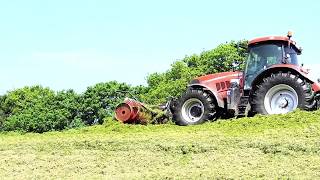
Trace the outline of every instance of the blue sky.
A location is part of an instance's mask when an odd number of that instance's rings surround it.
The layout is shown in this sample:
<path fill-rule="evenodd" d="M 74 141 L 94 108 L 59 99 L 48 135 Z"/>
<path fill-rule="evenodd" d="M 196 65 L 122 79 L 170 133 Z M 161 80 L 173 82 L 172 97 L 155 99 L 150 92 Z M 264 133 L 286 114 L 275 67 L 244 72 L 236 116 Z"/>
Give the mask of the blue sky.
<path fill-rule="evenodd" d="M 171 63 L 188 55 L 210 49 L 221 43 L 232 40 L 251 39 L 257 37 L 269 35 L 285 35 L 288 30 L 294 30 L 294 39 L 303 47 L 304 51 L 300 59 L 313 68 L 315 73 L 319 73 L 320 63 L 318 57 L 320 37 L 318 33 L 320 29 L 320 1 L 311 0 L 299 1 L 279 1 L 275 0 L 261 1 L 233 1 L 227 0 L 221 1 L 199 0 L 195 1 L 179 0 L 175 1 L 169 0 L 154 1 L 142 0 L 131 1 L 119 0 L 115 1 L 99 0 L 13 0 L 7 1 L 1 0 L 0 5 L 0 63 L 0 95 L 10 90 L 28 85 L 40 84 L 58 90 L 73 88 L 78 92 L 83 92 L 87 87 L 99 82 L 114 80 L 134 85 L 145 84 L 147 75 L 153 72 L 162 72 L 168 69 Z"/>

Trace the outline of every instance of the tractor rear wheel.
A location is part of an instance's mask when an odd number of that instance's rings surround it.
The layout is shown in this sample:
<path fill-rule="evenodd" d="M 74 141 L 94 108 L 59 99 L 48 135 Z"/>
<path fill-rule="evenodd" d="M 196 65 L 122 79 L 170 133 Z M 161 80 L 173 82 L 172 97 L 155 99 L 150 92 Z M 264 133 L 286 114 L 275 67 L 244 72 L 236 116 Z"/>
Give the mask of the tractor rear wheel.
<path fill-rule="evenodd" d="M 254 112 L 261 114 L 282 114 L 287 113 L 293 111 L 298 108 L 305 110 L 312 110 L 316 107 L 316 103 L 312 89 L 310 83 L 303 79 L 298 76 L 300 75 L 292 74 L 289 72 L 284 73 L 280 72 L 276 74 L 272 74 L 268 77 L 265 77 L 261 83 L 254 87 L 254 91 L 252 95 L 251 105 Z"/>
<path fill-rule="evenodd" d="M 178 98 L 177 104 L 173 113 L 173 119 L 177 125 L 191 125 L 200 124 L 207 120 L 209 120 L 215 118 L 216 114 L 216 108 L 214 99 L 210 94 L 206 92 L 201 89 L 188 89 L 186 93 L 179 99 Z"/>

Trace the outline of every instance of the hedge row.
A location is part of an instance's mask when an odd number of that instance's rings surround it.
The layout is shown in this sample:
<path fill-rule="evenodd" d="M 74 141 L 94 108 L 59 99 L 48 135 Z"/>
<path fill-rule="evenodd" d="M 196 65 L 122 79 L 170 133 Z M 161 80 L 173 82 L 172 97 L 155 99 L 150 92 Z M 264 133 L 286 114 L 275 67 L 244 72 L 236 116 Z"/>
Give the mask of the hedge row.
<path fill-rule="evenodd" d="M 155 73 L 148 76 L 147 80 L 148 86 L 139 86 L 133 87 L 127 84 L 114 81 L 104 83 L 100 83 L 88 88 L 83 94 L 78 94 L 71 90 L 56 92 L 50 89 L 39 86 L 26 87 L 10 91 L 6 94 L 0 97 L 0 131 L 6 131 L 44 132 L 55 130 L 60 130 L 94 124 L 103 123 L 103 118 L 112 116 L 113 110 L 117 104 L 121 102 L 126 96 L 133 97 L 141 101 L 151 104 L 157 104 L 164 103 L 170 97 L 176 97 L 185 91 L 186 86 L 190 80 L 197 76 L 224 71 L 228 71 L 232 68 L 231 65 L 233 61 L 243 62 L 245 57 L 247 41 L 240 41 L 222 44 L 211 50 L 202 52 L 200 55 L 187 56 L 183 59 L 172 64 L 171 69 L 163 73 Z"/>

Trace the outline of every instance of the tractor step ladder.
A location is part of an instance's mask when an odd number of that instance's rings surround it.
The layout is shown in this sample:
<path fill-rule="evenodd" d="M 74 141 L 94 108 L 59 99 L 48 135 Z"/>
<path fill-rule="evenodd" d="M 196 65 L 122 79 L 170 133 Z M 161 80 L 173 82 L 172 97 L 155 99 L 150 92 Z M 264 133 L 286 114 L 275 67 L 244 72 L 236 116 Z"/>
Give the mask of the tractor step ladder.
<path fill-rule="evenodd" d="M 249 96 L 243 96 L 240 98 L 240 102 L 238 106 L 238 112 L 237 116 L 238 116 L 242 117 L 247 115 L 248 114 L 247 109 L 248 111 L 249 101 Z"/>

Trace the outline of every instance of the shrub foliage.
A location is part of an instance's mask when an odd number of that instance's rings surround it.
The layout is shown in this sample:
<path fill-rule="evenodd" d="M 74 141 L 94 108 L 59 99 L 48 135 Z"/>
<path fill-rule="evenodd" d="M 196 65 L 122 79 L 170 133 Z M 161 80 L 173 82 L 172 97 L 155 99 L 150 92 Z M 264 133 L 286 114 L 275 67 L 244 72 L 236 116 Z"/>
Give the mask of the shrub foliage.
<path fill-rule="evenodd" d="M 44 88 L 40 86 L 34 86 L 32 87 L 26 87 L 12 91 L 8 93 L 1 98 L 1 129 L 9 131 L 11 130 L 15 130 L 33 132 L 44 132 L 52 130 L 61 130 L 70 127 L 75 123 L 78 106 L 77 99 L 77 94 L 71 90 L 67 91 L 63 91 L 56 93 L 48 88 Z"/>
<path fill-rule="evenodd" d="M 240 69 L 243 68 L 246 55 L 247 47 L 248 42 L 244 40 L 243 41 L 226 43 L 220 45 L 214 49 L 202 52 L 200 55 L 195 55 L 187 56 L 183 59 L 172 64 L 170 69 L 163 73 L 154 73 L 147 77 L 147 81 L 149 90 L 144 96 L 143 101 L 153 104 L 164 103 L 168 97 L 176 97 L 186 90 L 187 84 L 194 78 L 198 76 L 214 73 L 223 72 L 232 70 L 232 63 L 236 61 L 241 64 Z"/>

